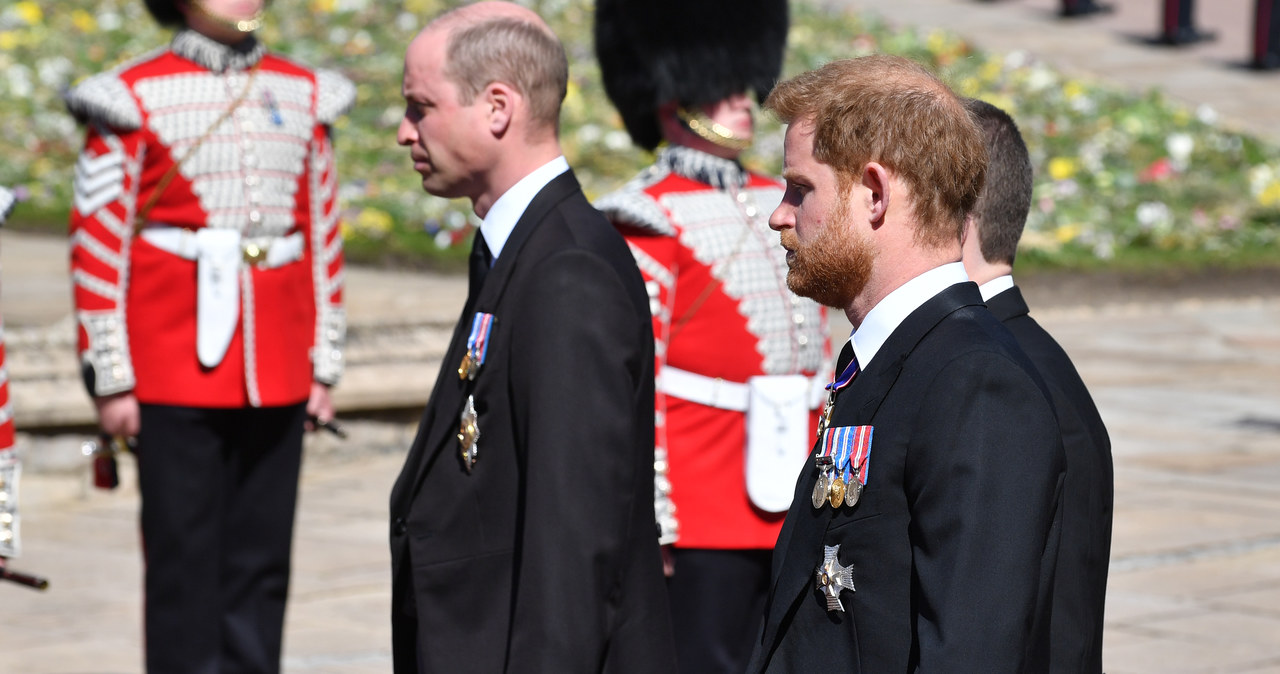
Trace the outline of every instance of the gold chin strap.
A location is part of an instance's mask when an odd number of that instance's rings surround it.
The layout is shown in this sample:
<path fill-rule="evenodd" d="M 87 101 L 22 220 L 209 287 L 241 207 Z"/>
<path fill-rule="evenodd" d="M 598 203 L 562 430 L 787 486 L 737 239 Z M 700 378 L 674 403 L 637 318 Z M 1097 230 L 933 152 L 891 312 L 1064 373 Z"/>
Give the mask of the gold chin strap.
<path fill-rule="evenodd" d="M 739 151 L 749 148 L 751 144 L 751 138 L 741 138 L 735 135 L 733 131 L 710 119 L 704 113 L 691 113 L 683 107 L 677 107 L 676 112 L 678 119 L 691 131 L 701 138 L 718 146 Z"/>
<path fill-rule="evenodd" d="M 227 27 L 233 28 L 242 33 L 251 33 L 259 29 L 263 24 L 263 17 L 265 12 L 263 9 L 249 19 L 237 20 L 233 20 L 218 16 L 208 11 L 204 6 L 202 0 L 191 0 L 190 6 L 207 18 Z"/>

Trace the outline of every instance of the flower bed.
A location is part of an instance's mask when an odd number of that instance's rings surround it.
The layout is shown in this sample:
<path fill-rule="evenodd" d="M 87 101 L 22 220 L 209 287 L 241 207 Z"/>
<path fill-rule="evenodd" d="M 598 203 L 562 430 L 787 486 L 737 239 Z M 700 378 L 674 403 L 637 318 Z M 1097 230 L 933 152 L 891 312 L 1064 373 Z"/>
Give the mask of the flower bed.
<path fill-rule="evenodd" d="M 1222 128 L 1209 107 L 1193 110 L 1171 103 L 1155 91 L 1138 97 L 1094 82 L 1067 78 L 1025 53 L 987 54 L 948 34 L 888 26 L 874 19 L 796 4 L 785 73 L 792 74 L 833 59 L 881 51 L 904 55 L 929 65 L 962 94 L 984 98 L 1009 111 L 1021 126 L 1036 168 L 1035 200 L 1024 240 L 1025 257 L 1051 264 L 1094 264 L 1129 255 L 1190 253 L 1222 261 L 1269 251 L 1274 260 L 1280 231 L 1280 148 Z M 352 260 L 430 265 L 462 259 L 472 224 L 469 204 L 425 196 L 405 150 L 394 143 L 403 108 L 400 92 L 403 50 L 425 18 L 454 3 L 437 0 L 275 0 L 261 37 L 274 49 L 308 63 L 340 69 L 358 84 L 357 108 L 334 130 L 341 164 L 344 234 Z M 14 185 L 25 202 L 15 215 L 20 222 L 60 227 L 71 202 L 71 175 L 83 134 L 62 106 L 60 93 L 78 79 L 164 44 L 168 36 L 147 17 L 141 0 L 61 0 L 56 11 L 32 0 L 21 0 L 0 10 L 0 184 Z M 646 154 L 633 148 L 601 87 L 591 43 L 591 4 L 583 0 L 536 0 L 531 3 L 566 42 L 572 74 L 563 114 L 561 140 L 590 197 L 618 186 L 650 161 Z M 771 173 L 781 165 L 781 129 L 766 119 L 748 163 Z"/>

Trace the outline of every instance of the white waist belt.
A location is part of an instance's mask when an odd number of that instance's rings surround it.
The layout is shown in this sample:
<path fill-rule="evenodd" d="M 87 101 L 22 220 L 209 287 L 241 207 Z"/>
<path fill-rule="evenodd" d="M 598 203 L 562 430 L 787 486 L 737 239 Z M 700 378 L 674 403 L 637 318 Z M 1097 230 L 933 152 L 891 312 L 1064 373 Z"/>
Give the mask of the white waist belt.
<path fill-rule="evenodd" d="M 710 377 L 664 365 L 656 381 L 656 388 L 659 392 L 696 403 L 716 408 L 744 412 L 750 408 L 750 388 L 748 384 Z M 810 382 L 809 409 L 816 409 L 822 404 L 826 396 L 825 386 L 828 380 L 818 375 L 809 378 Z"/>
<path fill-rule="evenodd" d="M 237 230 L 206 227 L 194 230 L 163 226 L 142 229 L 139 236 L 155 247 L 185 259 L 194 260 L 197 265 L 197 339 L 196 348 L 199 362 L 206 367 L 215 367 L 222 361 L 235 333 L 241 310 L 240 278 L 242 273 L 248 283 L 249 267 L 268 268 L 282 267 L 302 258 L 304 238 L 300 232 L 281 237 L 243 238 Z"/>
<path fill-rule="evenodd" d="M 242 237 L 239 243 L 244 263 L 260 268 L 273 268 L 280 267 L 301 259 L 303 253 L 304 237 L 300 231 L 280 237 Z M 176 227 L 160 226 L 149 226 L 141 230 L 140 237 L 155 247 L 188 260 L 197 260 L 200 252 L 200 244 L 196 232 L 201 231 Z"/>

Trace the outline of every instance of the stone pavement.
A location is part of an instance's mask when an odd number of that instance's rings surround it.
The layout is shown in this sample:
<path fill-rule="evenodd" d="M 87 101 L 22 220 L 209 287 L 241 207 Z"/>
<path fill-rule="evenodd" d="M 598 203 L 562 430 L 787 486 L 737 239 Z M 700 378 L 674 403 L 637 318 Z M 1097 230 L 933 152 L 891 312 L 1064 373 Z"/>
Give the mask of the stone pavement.
<path fill-rule="evenodd" d="M 1111 431 L 1116 464 L 1116 515 L 1106 628 L 1105 666 L 1111 674 L 1154 672 L 1280 672 L 1280 293 L 1273 273 L 1266 282 L 1224 296 L 1201 283 L 1167 288 L 1127 287 L 1123 278 L 1104 291 L 1050 277 L 1021 279 L 1035 314 L 1074 357 Z M 122 460 L 122 487 L 110 493 L 93 489 L 76 448 L 81 434 L 42 435 L 39 425 L 83 423 L 89 411 L 71 365 L 64 242 L 8 231 L 0 236 L 4 312 L 26 475 L 21 482 L 24 554 L 12 566 L 51 577 L 53 587 L 44 594 L 0 583 L 0 674 L 129 674 L 141 671 L 141 574 L 132 461 Z M 344 443 L 325 436 L 309 438 L 297 525 L 293 584 L 286 628 L 285 672 L 326 674 L 390 672 L 389 563 L 386 546 L 386 499 L 413 433 L 413 413 L 370 415 L 367 410 L 421 406 L 466 285 L 459 277 L 353 269 L 347 276 L 353 339 L 350 374 L 337 399 L 353 437 Z M 957 0 L 840 0 L 840 4 L 881 13 L 897 22 L 946 27 L 993 51 L 1025 49 L 1063 68 L 1141 89 L 1158 86 L 1193 105 L 1210 102 L 1230 125 L 1276 136 L 1280 89 L 1275 74 L 1246 72 L 1230 64 L 1247 58 L 1245 37 L 1234 36 L 1252 0 L 1199 2 L 1198 27 L 1219 31 L 1219 41 L 1176 50 L 1143 46 L 1130 37 L 1154 34 L 1159 15 L 1155 0 L 1115 0 L 1116 14 L 1064 22 L 1051 16 L 1056 0 L 1008 0 L 992 4 Z"/>

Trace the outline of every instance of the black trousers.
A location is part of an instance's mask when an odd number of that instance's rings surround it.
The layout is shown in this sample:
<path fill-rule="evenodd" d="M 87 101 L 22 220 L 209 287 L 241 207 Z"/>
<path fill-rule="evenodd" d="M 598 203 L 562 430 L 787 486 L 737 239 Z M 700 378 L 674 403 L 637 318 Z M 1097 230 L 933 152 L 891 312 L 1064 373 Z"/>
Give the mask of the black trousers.
<path fill-rule="evenodd" d="M 762 625 L 764 606 L 768 594 L 772 550 L 716 550 L 675 548 L 674 553 L 674 574 L 667 582 L 679 671 L 683 674 L 741 673 L 745 670 Z"/>
<path fill-rule="evenodd" d="M 151 674 L 279 673 L 284 615 L 289 580 L 291 544 L 300 468 L 305 403 L 280 408 L 208 409 L 143 404 L 137 450 L 145 572 L 145 646 L 147 671 Z"/>

